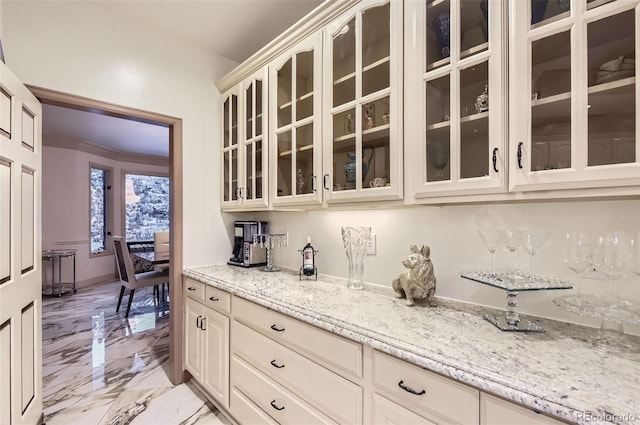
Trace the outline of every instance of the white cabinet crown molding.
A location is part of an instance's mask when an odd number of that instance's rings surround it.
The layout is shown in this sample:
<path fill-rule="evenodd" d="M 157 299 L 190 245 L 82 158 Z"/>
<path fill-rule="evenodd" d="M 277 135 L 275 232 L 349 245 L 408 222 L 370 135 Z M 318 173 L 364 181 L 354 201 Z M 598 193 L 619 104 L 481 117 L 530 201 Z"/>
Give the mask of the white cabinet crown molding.
<path fill-rule="evenodd" d="M 221 93 L 227 90 L 244 78 L 267 64 L 286 49 L 292 46 L 317 30 L 322 28 L 339 14 L 361 0 L 326 0 L 289 28 L 227 74 L 215 82 L 216 86 Z"/>

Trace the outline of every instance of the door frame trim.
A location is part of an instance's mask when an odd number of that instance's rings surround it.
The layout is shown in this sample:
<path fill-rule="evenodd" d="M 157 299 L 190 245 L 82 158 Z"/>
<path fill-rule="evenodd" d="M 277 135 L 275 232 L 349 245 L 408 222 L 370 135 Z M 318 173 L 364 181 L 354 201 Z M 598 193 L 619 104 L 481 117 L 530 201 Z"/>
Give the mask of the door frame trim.
<path fill-rule="evenodd" d="M 182 383 L 184 379 L 182 364 L 183 360 L 182 348 L 183 334 L 183 306 L 184 302 L 181 273 L 183 266 L 183 165 L 182 142 L 182 119 L 166 115 L 119 105 L 26 84 L 27 87 L 41 103 L 69 108 L 147 123 L 169 125 L 169 166 L 170 188 L 170 221 L 171 243 L 170 258 L 171 264 L 169 285 L 171 295 L 169 325 L 169 378 L 174 385 Z"/>

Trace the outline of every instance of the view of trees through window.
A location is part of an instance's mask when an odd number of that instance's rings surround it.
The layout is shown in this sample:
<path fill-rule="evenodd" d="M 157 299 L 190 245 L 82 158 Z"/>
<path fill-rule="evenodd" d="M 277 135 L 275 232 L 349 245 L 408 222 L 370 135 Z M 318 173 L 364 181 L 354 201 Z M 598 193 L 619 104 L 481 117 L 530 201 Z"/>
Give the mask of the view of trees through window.
<path fill-rule="evenodd" d="M 91 188 L 90 223 L 91 228 L 90 245 L 92 254 L 98 253 L 106 250 L 106 198 L 107 176 L 107 171 L 103 169 L 92 166 L 90 170 Z"/>
<path fill-rule="evenodd" d="M 125 228 L 127 241 L 138 241 L 153 240 L 155 231 L 169 231 L 169 177 L 125 174 L 125 205 L 126 213 Z"/>

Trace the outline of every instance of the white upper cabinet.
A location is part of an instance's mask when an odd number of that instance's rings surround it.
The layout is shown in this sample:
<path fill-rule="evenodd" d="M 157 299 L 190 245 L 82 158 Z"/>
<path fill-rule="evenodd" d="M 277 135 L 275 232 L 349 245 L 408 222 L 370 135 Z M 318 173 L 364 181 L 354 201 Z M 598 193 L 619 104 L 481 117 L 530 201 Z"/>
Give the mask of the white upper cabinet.
<path fill-rule="evenodd" d="M 505 2 L 498 0 L 409 0 L 405 2 L 405 137 L 407 177 L 416 198 L 476 193 L 501 192 L 506 191 L 506 89 L 504 43 L 505 27 Z"/>
<path fill-rule="evenodd" d="M 341 202 L 401 199 L 403 194 L 402 121 L 402 1 L 380 1 L 364 0 L 338 16 L 325 28 L 324 51 L 324 112 L 323 116 L 324 164 L 323 186 L 327 202 Z"/>
<path fill-rule="evenodd" d="M 557 0 L 510 1 L 513 32 L 510 39 L 510 121 L 509 188 L 516 191 L 640 185 L 640 140 L 638 136 L 638 110 L 637 57 L 639 9 L 638 0 L 597 0 L 579 1 Z"/>
<path fill-rule="evenodd" d="M 321 52 L 322 35 L 320 31 L 288 50 L 270 63 L 270 94 L 269 98 L 270 110 L 270 190 L 273 206 L 285 205 L 322 204 L 322 153 L 321 124 L 322 92 L 321 88 L 322 60 Z"/>
<path fill-rule="evenodd" d="M 267 106 L 268 96 L 268 78 L 267 67 L 263 67 L 221 96 L 223 101 L 222 110 L 222 159 L 223 163 L 222 172 L 222 194 L 221 205 L 223 209 L 242 208 L 265 208 L 268 204 L 267 177 L 268 169 Z"/>

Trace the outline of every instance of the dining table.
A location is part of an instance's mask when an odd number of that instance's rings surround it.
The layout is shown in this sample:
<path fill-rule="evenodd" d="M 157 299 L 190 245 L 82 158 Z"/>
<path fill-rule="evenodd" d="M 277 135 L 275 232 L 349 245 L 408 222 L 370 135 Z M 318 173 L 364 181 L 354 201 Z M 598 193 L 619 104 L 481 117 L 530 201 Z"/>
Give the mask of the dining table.
<path fill-rule="evenodd" d="M 165 264 L 169 264 L 170 260 L 170 252 L 161 252 L 157 253 L 154 251 L 145 251 L 143 252 L 136 252 L 132 253 L 133 257 L 151 266 L 153 266 Z"/>

